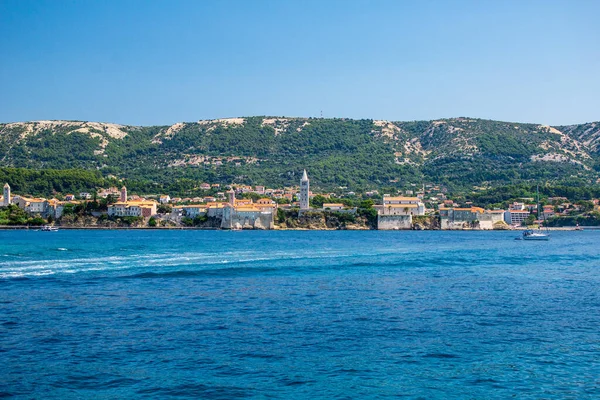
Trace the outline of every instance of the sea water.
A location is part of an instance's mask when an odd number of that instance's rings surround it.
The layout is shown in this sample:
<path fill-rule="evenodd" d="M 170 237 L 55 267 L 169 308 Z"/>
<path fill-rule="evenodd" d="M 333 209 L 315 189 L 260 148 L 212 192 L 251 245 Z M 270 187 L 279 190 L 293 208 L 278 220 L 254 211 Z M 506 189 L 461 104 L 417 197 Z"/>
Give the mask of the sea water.
<path fill-rule="evenodd" d="M 56 232 L 0 231 L 0 396 L 53 399 L 86 398 L 276 398 L 287 399 L 354 398 L 527 399 L 600 398 L 600 232 L 554 232 L 549 242 L 515 242 L 516 232 L 247 231 L 62 231 Z"/>

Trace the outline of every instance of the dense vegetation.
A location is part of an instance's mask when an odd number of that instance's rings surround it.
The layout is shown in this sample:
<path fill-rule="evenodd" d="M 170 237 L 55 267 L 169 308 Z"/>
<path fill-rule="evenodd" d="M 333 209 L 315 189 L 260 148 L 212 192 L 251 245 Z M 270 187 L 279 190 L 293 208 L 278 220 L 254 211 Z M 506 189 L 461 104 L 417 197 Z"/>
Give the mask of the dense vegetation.
<path fill-rule="evenodd" d="M 333 190 L 341 187 L 356 191 L 388 187 L 405 188 L 427 182 L 442 184 L 453 190 L 463 191 L 476 185 L 495 186 L 536 182 L 551 182 L 555 187 L 574 183 L 590 185 L 598 178 L 600 167 L 599 139 L 600 125 L 594 123 L 575 126 L 553 128 L 536 125 L 461 118 L 435 121 L 399 122 L 395 123 L 367 120 L 252 117 L 237 121 L 205 121 L 167 126 L 142 127 L 120 126 L 116 135 L 108 125 L 79 122 L 0 124 L 0 181 L 8 181 L 16 192 L 42 193 L 86 191 L 124 179 L 130 189 L 137 192 L 167 192 L 180 195 L 193 193 L 201 182 L 254 184 L 275 187 L 296 185 L 304 168 L 308 169 L 314 189 Z"/>
<path fill-rule="evenodd" d="M 509 202 L 522 198 L 527 198 L 536 199 L 537 195 L 537 186 L 534 184 L 517 184 L 497 187 L 479 192 L 473 192 L 465 195 L 465 201 L 472 201 L 474 205 L 489 208 L 506 208 Z M 568 186 L 564 185 L 552 185 L 548 184 L 539 186 L 539 194 L 541 204 L 550 203 L 547 198 L 558 198 L 562 197 L 572 200 L 590 200 L 596 198 L 600 198 L 600 185 L 593 185 L 587 186 L 582 183 L 573 182 L 573 184 Z"/>
<path fill-rule="evenodd" d="M 28 225 L 37 226 L 45 224 L 47 222 L 44 219 L 36 216 L 29 216 L 26 212 L 15 205 L 10 205 L 6 207 L 0 207 L 0 225 Z"/>
<path fill-rule="evenodd" d="M 8 182 L 11 186 L 13 193 L 26 193 L 49 196 L 55 193 L 74 193 L 87 192 L 94 188 L 113 183 L 115 182 L 105 178 L 97 171 L 92 171 L 77 169 L 58 170 L 52 169 L 35 170 L 20 168 L 0 168 L 0 182 Z"/>
<path fill-rule="evenodd" d="M 550 227 L 559 227 L 574 226 L 578 225 L 582 226 L 593 226 L 595 227 L 600 226 L 600 213 L 596 212 L 585 214 L 580 215 L 559 217 L 554 217 L 546 221 L 546 225 Z"/>

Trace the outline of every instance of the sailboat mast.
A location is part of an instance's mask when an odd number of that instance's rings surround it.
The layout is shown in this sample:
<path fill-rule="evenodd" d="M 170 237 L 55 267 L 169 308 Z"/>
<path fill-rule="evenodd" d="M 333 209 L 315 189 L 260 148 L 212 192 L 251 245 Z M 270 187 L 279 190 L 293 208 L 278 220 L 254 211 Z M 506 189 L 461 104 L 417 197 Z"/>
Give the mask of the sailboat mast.
<path fill-rule="evenodd" d="M 537 209 L 536 211 L 538 219 L 539 220 L 540 213 L 539 204 L 539 184 L 537 184 L 536 193 L 537 198 L 536 202 L 537 201 L 536 205 Z"/>

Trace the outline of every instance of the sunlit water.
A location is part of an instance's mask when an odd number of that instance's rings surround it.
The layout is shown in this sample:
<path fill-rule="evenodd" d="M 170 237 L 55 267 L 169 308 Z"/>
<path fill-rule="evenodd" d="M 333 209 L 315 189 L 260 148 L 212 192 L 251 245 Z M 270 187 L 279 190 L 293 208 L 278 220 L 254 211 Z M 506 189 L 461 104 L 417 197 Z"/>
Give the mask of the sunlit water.
<path fill-rule="evenodd" d="M 107 231 L 0 231 L 0 395 L 27 398 L 288 398 L 406 398 L 525 399 L 600 398 L 600 232 L 555 232 L 550 242 L 515 242 L 513 232 L 339 232 Z"/>

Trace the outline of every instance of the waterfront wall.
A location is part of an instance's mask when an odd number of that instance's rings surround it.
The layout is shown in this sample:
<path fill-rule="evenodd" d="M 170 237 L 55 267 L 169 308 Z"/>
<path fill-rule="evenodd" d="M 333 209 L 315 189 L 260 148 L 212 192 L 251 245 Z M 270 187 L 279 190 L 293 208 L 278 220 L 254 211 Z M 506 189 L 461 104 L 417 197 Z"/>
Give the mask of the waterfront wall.
<path fill-rule="evenodd" d="M 377 226 L 378 230 L 407 230 L 412 229 L 412 215 L 378 215 Z"/>
<path fill-rule="evenodd" d="M 226 229 L 265 229 L 267 230 L 274 229 L 273 214 L 270 212 L 262 212 L 258 211 L 254 212 L 238 212 L 227 206 L 224 210 L 221 228 Z"/>

